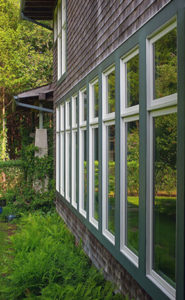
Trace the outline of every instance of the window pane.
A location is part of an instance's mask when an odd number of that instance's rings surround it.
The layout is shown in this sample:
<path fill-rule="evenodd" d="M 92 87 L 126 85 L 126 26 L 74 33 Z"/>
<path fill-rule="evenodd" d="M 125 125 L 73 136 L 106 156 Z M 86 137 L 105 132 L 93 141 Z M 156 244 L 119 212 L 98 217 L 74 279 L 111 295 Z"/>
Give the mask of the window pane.
<path fill-rule="evenodd" d="M 60 131 L 59 130 L 59 107 L 57 107 L 56 110 L 56 132 Z"/>
<path fill-rule="evenodd" d="M 93 112 L 93 116 L 94 118 L 98 117 L 99 101 L 99 87 L 98 82 L 94 84 L 93 87 L 93 98 L 94 102 L 93 105 L 94 103 Z"/>
<path fill-rule="evenodd" d="M 82 120 L 81 120 L 82 122 L 87 120 L 87 91 L 85 90 L 86 91 L 82 92 L 82 101 L 81 99 L 82 103 L 81 101 L 82 107 Z"/>
<path fill-rule="evenodd" d="M 60 105 L 60 129 L 63 130 L 64 130 L 64 104 Z"/>
<path fill-rule="evenodd" d="M 127 138 L 126 145 L 127 143 L 126 157 L 126 243 L 127 247 L 131 249 L 135 254 L 138 254 L 138 228 L 139 206 L 139 121 L 133 121 L 126 124 L 126 134 Z"/>
<path fill-rule="evenodd" d="M 72 202 L 75 206 L 76 202 L 76 181 L 77 177 L 76 179 L 77 162 L 77 132 L 73 132 L 72 135 L 72 140 L 73 138 L 72 142 L 73 146 L 72 144 L 72 169 L 71 167 L 72 175 Z"/>
<path fill-rule="evenodd" d="M 62 74 L 64 74 L 66 70 L 66 28 L 65 26 L 62 30 Z"/>
<path fill-rule="evenodd" d="M 108 75 L 107 76 L 107 111 L 108 113 L 115 112 L 115 70 L 113 71 Z"/>
<path fill-rule="evenodd" d="M 66 0 L 62 0 L 62 26 L 65 24 L 66 20 Z"/>
<path fill-rule="evenodd" d="M 72 104 L 73 102 L 73 110 L 72 112 L 73 120 L 72 122 L 74 127 L 75 126 L 77 125 L 77 97 L 74 97 L 73 100 Z"/>
<path fill-rule="evenodd" d="M 153 229 L 153 269 L 165 279 L 170 282 L 170 280 L 175 282 L 175 251 L 176 229 L 176 196 L 177 192 L 176 183 L 176 164 L 177 142 L 177 115 L 175 113 L 167 115 L 155 117 L 153 122 L 154 134 L 154 153 L 153 178 L 154 182 L 153 197 L 153 222 L 154 220 Z"/>
<path fill-rule="evenodd" d="M 169 95 L 177 92 L 177 35 L 176 28 L 175 28 L 164 36 L 154 43 L 153 47 L 154 55 L 154 99 L 155 99 Z"/>
<path fill-rule="evenodd" d="M 113 235 L 115 232 L 115 125 L 109 125 L 107 128 L 108 145 L 107 150 L 108 151 L 107 156 L 108 163 L 107 168 L 108 172 L 107 173 L 108 176 L 107 181 L 107 198 L 108 196 L 107 203 L 107 228 Z"/>
<path fill-rule="evenodd" d="M 98 221 L 98 200 L 99 182 L 99 177 L 98 179 L 99 171 L 99 165 L 98 148 L 98 128 L 94 128 L 93 131 L 93 206 L 93 210 L 92 214 L 93 218 L 97 220 Z"/>
<path fill-rule="evenodd" d="M 83 177 L 82 186 L 82 209 L 86 211 L 87 203 L 87 160 L 86 143 L 86 130 L 82 130 L 82 154 L 81 152 L 82 158 L 82 179 Z"/>
<path fill-rule="evenodd" d="M 136 55 L 126 63 L 127 81 L 127 107 L 133 106 L 139 104 L 139 55 Z"/>
<path fill-rule="evenodd" d="M 66 199 L 69 200 L 70 198 L 70 190 L 71 192 L 70 185 L 70 150 L 71 146 L 70 139 L 70 132 L 67 132 L 66 135 L 66 149 L 65 158 L 66 166 L 65 170 L 66 172 L 65 176 L 66 184 L 66 190 L 65 188 L 66 194 Z"/>
<path fill-rule="evenodd" d="M 56 190 L 59 191 L 59 133 L 57 133 L 56 136 Z"/>
<path fill-rule="evenodd" d="M 69 128 L 70 128 L 70 124 L 71 120 L 70 115 L 70 102 L 68 102 L 70 101 L 66 102 L 66 127 Z"/>
<path fill-rule="evenodd" d="M 60 135 L 60 191 L 63 196 L 64 196 L 64 144 L 65 146 L 64 141 L 64 133 L 63 131 Z"/>

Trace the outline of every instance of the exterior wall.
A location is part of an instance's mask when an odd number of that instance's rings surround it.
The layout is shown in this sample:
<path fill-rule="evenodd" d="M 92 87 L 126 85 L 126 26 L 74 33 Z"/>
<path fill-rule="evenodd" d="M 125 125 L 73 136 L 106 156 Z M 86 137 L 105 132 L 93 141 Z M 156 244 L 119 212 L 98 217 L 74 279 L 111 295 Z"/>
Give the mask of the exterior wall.
<path fill-rule="evenodd" d="M 57 65 L 56 42 L 54 46 L 54 71 L 55 91 L 54 96 L 56 109 L 57 104 L 69 99 L 92 80 L 96 76 L 100 77 L 105 68 L 115 62 L 112 58 L 116 49 L 121 48 L 125 54 L 124 45 L 129 44 L 125 49 L 129 50 L 134 46 L 139 44 L 137 33 L 139 28 L 160 11 L 169 3 L 177 5 L 177 1 L 184 7 L 183 0 L 167 1 L 169 0 L 131 1 L 124 0 L 106 1 L 101 0 L 97 1 L 79 1 L 78 7 L 75 0 L 67 1 L 67 73 L 57 83 Z M 142 201 L 140 211 L 140 221 L 142 233 L 140 239 L 140 251 L 141 258 L 139 262 L 141 271 L 133 268 L 118 255 L 119 249 L 115 250 L 116 256 L 102 236 L 88 224 L 88 216 L 85 221 L 78 211 L 71 207 L 69 203 L 57 192 L 56 199 L 56 206 L 57 210 L 75 236 L 77 242 L 82 238 L 84 250 L 98 268 L 103 269 L 106 277 L 116 283 L 119 290 L 124 294 L 128 294 L 135 299 L 153 299 L 157 300 L 170 299 L 146 277 L 146 235 L 147 225 L 145 224 L 146 218 L 147 185 L 146 160 L 147 125 L 146 106 L 147 99 L 146 92 L 146 76 L 146 70 L 144 65 L 140 73 L 141 77 L 142 95 L 143 103 L 140 107 L 140 115 L 143 119 L 141 121 L 144 131 L 141 136 L 142 159 L 141 168 L 145 171 L 141 171 L 140 194 Z M 184 275 L 184 269 L 182 261 L 184 260 L 184 247 L 179 247 L 177 259 L 177 264 L 180 271 L 177 276 L 177 294 L 176 299 L 180 300 L 184 298 L 184 285 L 183 281 Z M 179 214 L 181 222 L 177 223 L 177 235 L 178 245 L 184 240 L 183 233 L 180 228 L 184 228 L 183 222 L 184 206 L 183 207 L 184 195 L 181 189 L 177 215 Z M 162 15 L 163 19 L 159 27 L 166 23 L 170 18 L 174 17 L 177 12 L 174 8 L 172 13 L 167 12 L 168 16 Z M 179 93 L 178 102 L 183 107 L 185 92 L 179 88 L 178 93 Z M 141 51 L 141 56 L 140 63 L 146 64 L 146 57 L 145 48 L 142 44 Z M 145 38 L 157 29 L 158 24 L 154 25 L 153 21 L 153 28 L 151 32 L 145 33 L 145 28 L 142 32 Z M 179 161 L 178 163 L 180 171 L 178 176 L 184 178 L 182 169 L 184 165 Z M 136 42 L 130 44 L 127 40 L 136 35 L 137 37 Z M 183 67 L 180 62 L 178 66 L 181 70 L 181 76 L 183 79 Z M 180 117 L 182 123 L 184 114 L 182 108 Z M 183 43 L 179 34 L 178 39 L 179 45 Z M 54 149 L 56 142 L 56 137 L 54 133 Z M 116 120 L 120 126 L 119 116 Z M 153 298 L 152 298 L 143 290 L 145 289 Z M 89 73 L 95 69 L 94 75 Z M 185 16 L 181 16 L 182 20 L 185 20 Z M 183 134 L 180 128 L 181 139 Z M 54 131 L 55 129 L 55 115 L 54 120 Z M 135 279 L 129 274 L 134 274 Z M 184 57 L 185 49 L 181 57 Z M 181 148 L 179 145 L 179 153 Z M 140 282 L 141 286 L 137 283 Z"/>
<path fill-rule="evenodd" d="M 124 295 L 128 295 L 130 299 L 134 298 L 136 300 L 150 300 L 152 299 L 138 284 L 132 277 L 107 250 L 91 233 L 79 219 L 73 214 L 69 208 L 58 199 L 56 201 L 56 207 L 57 211 L 75 237 L 77 244 L 82 240 L 82 245 L 84 250 L 91 260 L 95 266 L 99 269 L 103 270 L 105 278 L 115 283 L 119 291 Z"/>
<path fill-rule="evenodd" d="M 67 2 L 67 73 L 65 79 L 57 87 L 55 95 L 56 101 L 60 98 L 96 66 L 135 32 L 171 0 L 136 0 L 132 1 L 128 0 L 119 0 L 109 1 L 97 0 L 95 1 L 87 0 L 79 1 L 71 0 Z M 54 79 L 57 79 L 56 65 L 54 65 Z"/>

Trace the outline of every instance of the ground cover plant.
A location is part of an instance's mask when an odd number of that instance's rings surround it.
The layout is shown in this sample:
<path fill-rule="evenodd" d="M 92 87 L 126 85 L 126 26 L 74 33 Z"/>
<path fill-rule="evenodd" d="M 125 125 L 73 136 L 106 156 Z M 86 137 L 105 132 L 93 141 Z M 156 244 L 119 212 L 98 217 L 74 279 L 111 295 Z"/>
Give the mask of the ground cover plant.
<path fill-rule="evenodd" d="M 12 246 L 14 259 L 4 261 L 4 265 L 0 274 L 8 274 L 5 276 L 0 276 L 0 299 L 6 300 L 27 299 L 66 299 L 75 300 L 79 299 L 92 300 L 96 299 L 109 300 L 113 300 L 124 299 L 120 294 L 114 294 L 114 288 L 112 284 L 104 280 L 103 275 L 92 266 L 90 261 L 84 253 L 80 244 L 76 247 L 73 235 L 69 231 L 61 219 L 56 213 L 44 215 L 39 213 L 22 217 L 16 234 L 11 237 Z"/>

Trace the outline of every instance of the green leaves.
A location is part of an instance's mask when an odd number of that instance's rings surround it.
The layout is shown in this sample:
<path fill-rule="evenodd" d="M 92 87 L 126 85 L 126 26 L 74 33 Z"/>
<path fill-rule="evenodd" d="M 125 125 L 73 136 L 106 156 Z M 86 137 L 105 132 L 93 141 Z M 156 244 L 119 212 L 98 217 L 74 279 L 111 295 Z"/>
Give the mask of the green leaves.
<path fill-rule="evenodd" d="M 47 30 L 29 22 L 20 20 L 19 11 L 19 2 L 12 0 L 0 0 L 0 74 L 0 86 L 4 86 L 7 92 L 15 94 L 23 90 L 27 89 L 47 83 L 52 80 L 52 34 Z"/>
<path fill-rule="evenodd" d="M 2 299 L 49 299 L 74 300 L 78 299 L 91 300 L 118 300 L 124 299 L 119 295 L 114 295 L 112 284 L 104 280 L 103 275 L 98 272 L 92 265 L 80 247 L 75 247 L 74 238 L 60 218 L 57 214 L 42 216 L 40 213 L 22 218 L 18 231 L 11 239 L 14 252 L 14 258 L 9 267 L 9 275 L 3 278 L 0 288 L 0 292 L 5 297 Z"/>

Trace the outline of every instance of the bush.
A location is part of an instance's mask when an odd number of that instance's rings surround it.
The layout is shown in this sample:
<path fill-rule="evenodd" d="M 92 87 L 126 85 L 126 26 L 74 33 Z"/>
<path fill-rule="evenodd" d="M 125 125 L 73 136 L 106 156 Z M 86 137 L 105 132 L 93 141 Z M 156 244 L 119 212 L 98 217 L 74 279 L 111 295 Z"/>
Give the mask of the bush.
<path fill-rule="evenodd" d="M 114 295 L 114 288 L 112 284 L 104 280 L 103 275 L 98 272 L 91 264 L 90 260 L 85 255 L 80 245 L 76 248 L 74 238 L 60 218 L 57 214 L 52 214 L 45 216 L 41 214 L 35 214 L 23 218 L 21 222 L 17 233 L 11 237 L 14 256 L 14 260 L 7 260 L 4 269 L 0 272 L 8 275 L 1 278 L 0 291 L 0 295 L 2 295 L 2 299 L 16 300 L 17 299 L 56 299 L 69 300 L 83 299 L 88 300 L 101 299 L 114 300 L 123 299 L 121 295 Z"/>
<path fill-rule="evenodd" d="M 53 179 L 53 157 L 47 156 L 40 158 L 35 156 L 35 152 L 38 149 L 31 144 L 25 147 L 24 148 L 22 159 L 21 161 L 10 161 L 0 165 L 0 170 L 2 169 L 6 174 L 6 181 L 0 193 L 2 198 L 6 200 L 7 204 L 8 210 L 15 214 L 28 211 L 42 210 L 43 212 L 47 212 L 54 208 L 53 202 L 55 197 L 55 188 L 54 190 L 55 183 Z"/>

